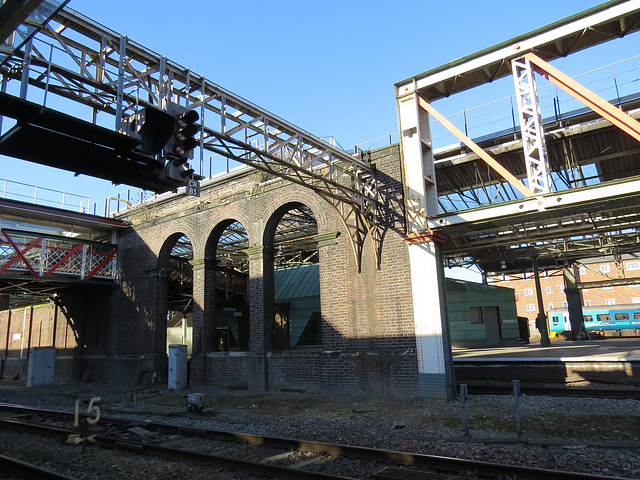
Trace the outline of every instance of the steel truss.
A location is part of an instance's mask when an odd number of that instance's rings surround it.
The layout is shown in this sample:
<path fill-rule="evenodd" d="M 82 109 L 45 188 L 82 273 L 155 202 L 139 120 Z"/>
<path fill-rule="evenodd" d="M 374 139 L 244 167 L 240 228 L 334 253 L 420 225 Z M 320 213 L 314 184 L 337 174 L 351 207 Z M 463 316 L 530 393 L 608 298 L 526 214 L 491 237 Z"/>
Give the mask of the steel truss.
<path fill-rule="evenodd" d="M 85 241 L 77 239 L 35 233 L 9 229 L 2 229 L 0 237 L 0 277 L 21 277 L 33 280 L 51 280 L 63 278 L 87 281 L 93 279 L 114 280 L 116 273 L 116 265 L 115 258 L 117 250 L 115 245 Z"/>
<path fill-rule="evenodd" d="M 513 74 L 522 136 L 522 144 L 530 190 L 535 194 L 547 193 L 551 191 L 552 183 L 548 166 L 547 153 L 543 127 L 534 74 L 531 62 L 528 58 L 524 57 L 512 61 Z"/>
<path fill-rule="evenodd" d="M 335 207 L 348 230 L 358 265 L 365 236 L 369 235 L 375 246 L 377 238 L 377 188 L 374 168 L 360 157 L 349 154 L 247 101 L 190 70 L 108 29 L 75 11 L 65 7 L 25 47 L 22 58 L 14 56 L 1 68 L 4 89 L 10 80 L 19 80 L 21 84 L 21 97 L 26 98 L 26 84 L 43 90 L 46 98 L 49 92 L 89 108 L 92 123 L 104 125 L 111 119 L 114 130 L 121 131 L 125 120 L 146 107 L 165 109 L 169 101 L 199 112 L 201 127 L 198 138 L 201 165 L 206 151 L 229 158 L 312 189 Z"/>

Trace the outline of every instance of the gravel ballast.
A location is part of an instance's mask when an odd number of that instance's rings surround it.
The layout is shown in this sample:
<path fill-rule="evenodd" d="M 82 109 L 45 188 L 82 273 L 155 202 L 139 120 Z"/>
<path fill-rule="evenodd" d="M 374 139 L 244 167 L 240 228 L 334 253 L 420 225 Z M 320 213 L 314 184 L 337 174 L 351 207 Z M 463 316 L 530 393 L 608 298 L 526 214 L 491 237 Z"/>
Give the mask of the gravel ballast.
<path fill-rule="evenodd" d="M 606 476 L 640 478 L 640 402 L 636 400 L 618 400 L 566 397 L 523 396 L 518 400 L 522 435 L 517 435 L 514 397 L 493 395 L 471 396 L 466 400 L 467 435 L 462 428 L 462 408 L 459 400 L 448 402 L 416 398 L 410 399 L 338 396 L 334 397 L 297 393 L 271 393 L 258 395 L 240 391 L 223 391 L 208 387 L 174 392 L 161 386 L 142 390 L 130 390 L 99 385 L 78 385 L 56 384 L 44 387 L 28 388 L 16 381 L 3 381 L 0 385 L 0 401 L 50 409 L 73 410 L 76 397 L 88 402 L 91 397 L 100 397 L 99 406 L 103 415 L 116 416 L 202 428 L 370 447 L 551 469 L 574 471 Z M 23 455 L 26 462 L 34 448 L 30 437 L 0 430 L 0 454 L 11 456 Z M 78 447 L 71 445 L 55 445 L 57 451 L 48 454 L 48 468 L 69 464 L 78 465 Z M 95 465 L 91 474 L 81 478 L 125 478 L 127 467 L 119 459 L 112 469 Z M 204 409 L 200 414 L 186 411 L 187 395 L 195 392 L 204 394 Z M 139 474 L 147 463 L 158 459 L 132 460 L 132 466 Z M 176 478 L 161 476 L 154 468 L 148 467 L 146 478 Z M 179 468 L 167 459 L 165 470 Z M 199 478 L 199 472 L 189 471 L 191 478 Z M 224 478 L 252 478 L 243 475 Z M 215 478 L 223 478 L 219 471 Z"/>

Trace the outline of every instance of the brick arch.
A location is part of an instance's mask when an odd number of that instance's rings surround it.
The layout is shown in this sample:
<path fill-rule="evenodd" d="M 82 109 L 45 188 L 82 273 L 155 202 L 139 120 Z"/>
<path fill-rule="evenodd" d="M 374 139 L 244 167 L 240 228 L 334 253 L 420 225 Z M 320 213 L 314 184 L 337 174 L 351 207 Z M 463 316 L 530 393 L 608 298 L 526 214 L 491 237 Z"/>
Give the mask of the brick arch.
<path fill-rule="evenodd" d="M 316 221 L 316 235 L 319 231 L 318 218 L 318 212 L 323 215 L 322 209 L 314 202 L 313 208 L 303 200 L 309 200 L 310 196 L 300 195 L 290 195 L 283 203 L 281 198 L 280 205 L 268 215 L 263 231 L 263 239 L 262 243 L 265 248 L 263 282 L 265 293 L 264 299 L 266 303 L 264 311 L 269 313 L 264 317 L 264 326 L 268 332 L 266 344 L 268 350 L 277 352 L 290 349 L 291 320 L 288 311 L 279 311 L 276 307 L 275 297 L 274 244 L 276 230 L 284 216 L 291 210 L 303 205 L 310 209 Z M 276 385 L 267 385 L 270 390 Z"/>
<path fill-rule="evenodd" d="M 289 200 L 281 205 L 274 211 L 271 214 L 268 218 L 263 230 L 263 235 L 262 244 L 266 247 L 273 248 L 273 242 L 276 230 L 279 223 L 287 212 L 300 205 L 307 206 L 313 214 L 316 221 L 316 226 L 318 223 L 316 212 L 311 207 L 303 202 L 293 200 Z"/>
<path fill-rule="evenodd" d="M 154 363 L 154 369 L 159 375 L 161 380 L 165 379 L 164 375 L 168 368 L 168 363 L 166 354 L 167 332 L 167 314 L 169 289 L 168 272 L 170 254 L 178 239 L 187 235 L 195 251 L 194 238 L 195 234 L 183 225 L 171 229 L 169 233 L 160 236 L 162 242 L 157 250 L 156 267 L 148 271 L 146 285 L 148 289 L 149 313 L 149 321 L 154 327 L 155 336 L 153 353 L 155 357 Z"/>
<path fill-rule="evenodd" d="M 320 232 L 330 229 L 335 229 L 340 220 L 333 206 L 321 197 L 308 189 L 296 186 L 287 192 L 286 200 L 281 196 L 274 196 L 268 204 L 265 209 L 267 221 L 265 222 L 261 239 L 263 243 L 268 236 L 267 230 L 272 227 L 274 229 L 271 233 L 275 232 L 275 226 L 272 226 L 273 219 L 281 212 L 287 212 L 282 210 L 286 205 L 297 204 L 302 204 L 308 207 L 313 213 Z M 275 225 L 280 221 L 279 217 Z"/>
<path fill-rule="evenodd" d="M 157 257 L 157 266 L 160 268 L 165 268 L 168 266 L 168 262 L 170 254 L 178 239 L 184 236 L 188 237 L 195 251 L 194 240 L 192 236 L 188 234 L 183 230 L 177 230 L 165 237 L 163 242 L 158 252 Z M 194 259 L 195 257 L 195 252 L 194 253 Z"/>
<path fill-rule="evenodd" d="M 212 226 L 207 231 L 209 232 L 204 243 L 203 258 L 215 259 L 217 245 L 220 236 L 228 226 L 235 222 L 240 223 L 246 230 L 248 238 L 248 244 L 251 244 L 252 233 L 247 225 L 250 223 L 248 218 L 243 214 L 233 215 L 238 212 L 232 212 L 232 214 L 221 217 L 215 218 Z M 254 238 L 257 233 L 253 233 Z"/>

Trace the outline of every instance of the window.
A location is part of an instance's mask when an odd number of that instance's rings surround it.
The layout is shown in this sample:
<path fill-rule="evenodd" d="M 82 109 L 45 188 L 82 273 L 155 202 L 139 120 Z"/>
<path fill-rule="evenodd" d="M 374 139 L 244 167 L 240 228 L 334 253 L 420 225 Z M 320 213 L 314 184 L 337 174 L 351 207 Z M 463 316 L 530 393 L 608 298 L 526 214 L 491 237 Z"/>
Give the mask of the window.
<path fill-rule="evenodd" d="M 547 294 L 551 294 L 552 292 L 552 287 L 546 287 L 546 292 Z"/>
<path fill-rule="evenodd" d="M 630 320 L 630 316 L 629 313 L 615 313 L 614 317 L 616 321 L 626 321 Z"/>
<path fill-rule="evenodd" d="M 534 293 L 532 288 L 527 288 L 525 289 L 524 290 L 524 294 L 527 296 L 532 296 Z"/>
<path fill-rule="evenodd" d="M 633 316 L 634 320 L 640 320 L 640 312 L 634 312 Z"/>
<path fill-rule="evenodd" d="M 566 287 L 565 285 L 561 285 L 560 288 L 561 292 L 565 292 Z"/>
<path fill-rule="evenodd" d="M 579 270 L 579 274 L 582 275 L 586 274 L 586 267 L 580 267 Z"/>
<path fill-rule="evenodd" d="M 587 322 L 593 322 L 593 316 L 591 315 L 584 315 L 583 318 L 584 321 Z"/>
<path fill-rule="evenodd" d="M 528 272 L 524 272 L 523 275 L 523 277 L 524 279 L 528 279 L 532 277 L 532 273 Z"/>
<path fill-rule="evenodd" d="M 527 304 L 526 307 L 526 311 L 528 311 L 532 312 L 536 310 L 536 305 L 534 304 Z"/>
<path fill-rule="evenodd" d="M 605 299 L 605 305 L 614 305 L 616 304 L 616 300 L 614 299 Z"/>
<path fill-rule="evenodd" d="M 625 265 L 625 269 L 628 270 L 640 270 L 640 262 L 635 261 L 633 262 L 627 262 Z"/>
<path fill-rule="evenodd" d="M 510 275 L 502 275 L 502 280 L 505 281 L 509 281 L 511 280 Z"/>
<path fill-rule="evenodd" d="M 597 316 L 597 320 L 600 321 L 611 321 L 611 315 L 609 314 L 598 314 Z"/>
<path fill-rule="evenodd" d="M 563 307 L 568 307 L 568 302 L 563 302 Z"/>
<path fill-rule="evenodd" d="M 606 264 L 602 264 L 604 265 L 600 265 L 599 268 L 600 272 L 605 273 L 609 273 L 610 271 L 610 265 Z"/>
<path fill-rule="evenodd" d="M 588 301 L 584 301 L 584 306 L 591 306 L 591 302 L 587 300 Z"/>
<path fill-rule="evenodd" d="M 636 304 L 640 303 L 640 297 L 632 297 L 631 302 Z"/>
<path fill-rule="evenodd" d="M 483 314 L 482 307 L 469 307 L 469 312 L 471 324 L 482 324 L 484 323 L 483 318 Z"/>
<path fill-rule="evenodd" d="M 549 303 L 548 305 L 548 309 L 552 309 L 554 308 L 554 304 L 553 303 Z"/>

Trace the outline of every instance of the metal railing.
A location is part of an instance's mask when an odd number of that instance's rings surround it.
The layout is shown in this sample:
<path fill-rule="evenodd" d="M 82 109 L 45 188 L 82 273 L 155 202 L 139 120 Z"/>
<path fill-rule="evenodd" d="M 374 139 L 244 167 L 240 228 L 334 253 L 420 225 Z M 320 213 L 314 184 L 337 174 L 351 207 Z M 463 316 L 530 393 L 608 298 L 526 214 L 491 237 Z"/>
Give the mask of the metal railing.
<path fill-rule="evenodd" d="M 476 139 L 506 131 L 520 132 L 515 94 L 449 114 L 444 111 L 445 117 L 470 138 Z M 640 56 L 635 56 L 630 58 L 579 74 L 572 77 L 591 90 L 615 105 L 634 95 L 638 95 L 640 79 Z M 561 120 L 572 113 L 586 108 L 582 103 L 549 83 L 543 84 L 544 80 L 538 75 L 538 94 L 544 120 Z M 434 149 L 459 143 L 456 137 L 438 122 L 434 120 L 430 126 Z M 398 133 L 394 132 L 355 145 L 354 152 L 378 148 L 398 142 Z M 503 82 L 514 82 L 509 78 Z"/>
<path fill-rule="evenodd" d="M 2 190 L 1 195 L 3 199 L 9 199 L 68 210 L 85 213 L 90 213 L 91 205 L 91 199 L 86 197 L 53 189 L 37 186 L 6 179 L 0 179 Z"/>

